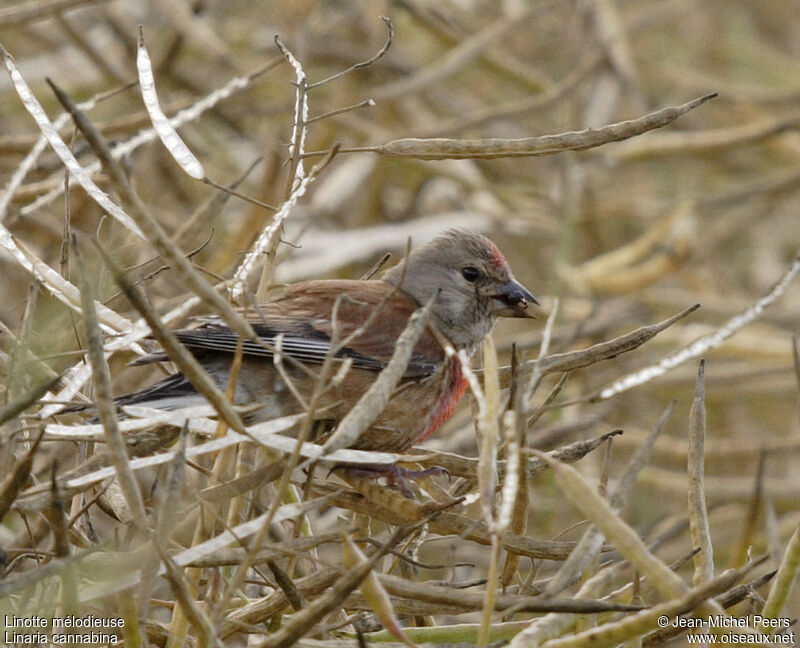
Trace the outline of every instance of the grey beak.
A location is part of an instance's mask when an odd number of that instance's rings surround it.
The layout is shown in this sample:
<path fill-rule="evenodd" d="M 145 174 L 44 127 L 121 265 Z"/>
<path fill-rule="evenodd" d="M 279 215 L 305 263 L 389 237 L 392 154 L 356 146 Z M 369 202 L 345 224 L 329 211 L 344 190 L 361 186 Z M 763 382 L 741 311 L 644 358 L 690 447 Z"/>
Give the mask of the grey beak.
<path fill-rule="evenodd" d="M 544 313 L 538 301 L 523 285 L 512 279 L 501 287 L 499 293 L 492 296 L 492 313 L 499 317 L 521 317 L 536 318 Z"/>

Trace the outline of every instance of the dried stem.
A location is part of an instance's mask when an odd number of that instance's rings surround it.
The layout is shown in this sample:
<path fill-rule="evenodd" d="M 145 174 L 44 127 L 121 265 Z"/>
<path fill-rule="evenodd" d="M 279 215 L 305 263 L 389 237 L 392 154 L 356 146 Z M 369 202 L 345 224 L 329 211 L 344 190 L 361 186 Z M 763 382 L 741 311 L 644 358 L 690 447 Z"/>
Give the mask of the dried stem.
<path fill-rule="evenodd" d="M 695 565 L 693 581 L 695 586 L 714 577 L 713 552 L 705 496 L 704 473 L 704 445 L 706 430 L 705 387 L 705 360 L 700 360 L 695 390 L 695 396 L 690 410 L 689 433 L 689 451 L 687 461 L 688 485 L 688 511 L 692 544 L 702 550 L 694 557 Z"/>

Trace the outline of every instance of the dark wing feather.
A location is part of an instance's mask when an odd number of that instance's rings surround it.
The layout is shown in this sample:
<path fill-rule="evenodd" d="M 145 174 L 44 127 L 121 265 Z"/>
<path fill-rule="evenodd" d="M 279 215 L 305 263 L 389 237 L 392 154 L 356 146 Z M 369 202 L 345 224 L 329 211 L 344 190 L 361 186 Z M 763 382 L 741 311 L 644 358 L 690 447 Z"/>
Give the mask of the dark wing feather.
<path fill-rule="evenodd" d="M 280 297 L 259 307 L 258 314 L 248 313 L 248 317 L 261 343 L 251 340 L 243 341 L 243 355 L 255 357 L 272 358 L 276 339 L 282 334 L 282 353 L 299 361 L 310 364 L 321 364 L 331 351 L 331 337 L 334 331 L 333 314 L 336 303 L 339 337 L 346 340 L 366 322 L 368 326 L 335 355 L 339 359 L 351 358 L 355 367 L 375 371 L 381 370 L 391 358 L 397 338 L 418 306 L 411 298 L 382 281 L 353 281 L 331 280 L 306 282 L 291 287 Z M 178 338 L 189 350 L 234 353 L 239 336 L 218 320 L 208 320 L 202 327 L 174 332 Z M 433 334 L 427 329 L 415 348 L 405 374 L 407 378 L 429 376 L 444 357 L 444 352 Z M 153 354 L 136 360 L 135 364 L 166 360 L 165 354 Z M 379 309 L 369 322 L 370 315 Z"/>

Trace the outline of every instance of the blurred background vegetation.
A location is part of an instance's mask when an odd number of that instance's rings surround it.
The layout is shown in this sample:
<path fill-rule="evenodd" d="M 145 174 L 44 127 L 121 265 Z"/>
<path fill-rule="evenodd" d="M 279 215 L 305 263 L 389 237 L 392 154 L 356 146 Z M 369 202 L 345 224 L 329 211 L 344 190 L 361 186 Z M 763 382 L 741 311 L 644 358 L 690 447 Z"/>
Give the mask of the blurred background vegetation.
<path fill-rule="evenodd" d="M 580 399 L 712 331 L 758 299 L 784 274 L 800 248 L 800 37 L 800 4 L 781 0 L 645 0 L 540 1 L 422 0 L 287 1 L 79 0 L 56 2 L 5 2 L 0 9 L 0 38 L 52 118 L 62 110 L 44 80 L 50 77 L 77 102 L 118 89 L 98 102 L 89 116 L 113 144 L 150 126 L 134 81 L 137 25 L 143 25 L 162 104 L 168 116 L 280 55 L 273 40 L 276 33 L 301 62 L 311 83 L 374 55 L 387 38 L 381 15 L 390 17 L 397 33 L 384 59 L 309 92 L 310 118 L 374 98 L 374 107 L 360 107 L 311 123 L 307 151 L 375 144 L 402 137 L 515 138 L 603 126 L 716 91 L 720 95 L 661 130 L 594 150 L 531 158 L 423 161 L 340 152 L 290 215 L 279 251 L 276 280 L 285 283 L 313 277 L 360 277 L 388 250 L 401 255 L 409 235 L 417 245 L 445 228 L 457 226 L 485 231 L 504 250 L 517 277 L 549 307 L 560 298 L 551 351 L 581 348 L 667 317 L 698 301 L 702 308 L 633 353 L 572 373 L 556 402 Z M 717 568 L 741 561 L 743 546 L 777 557 L 800 519 L 800 442 L 797 381 L 792 360 L 792 336 L 798 333 L 800 289 L 795 285 L 760 318 L 707 356 L 706 490 Z M 625 433 L 613 441 L 611 480 L 672 399 L 678 403 L 624 516 L 643 535 L 685 511 L 688 414 L 697 366 L 695 361 L 608 400 L 555 407 L 528 433 L 529 444 L 546 449 L 621 427 Z M 277 206 L 284 198 L 294 103 L 293 71 L 284 61 L 180 130 L 212 179 L 227 185 L 244 176 L 238 191 Z M 64 186 L 64 168 L 48 148 L 13 194 L 1 222 L 20 244 L 77 285 L 77 265 L 63 244 L 65 228 L 99 237 L 162 310 L 185 299 L 185 286 L 134 236 L 106 217 L 77 185 L 33 206 L 43 195 Z M 136 190 L 178 245 L 207 275 L 228 277 L 273 213 L 234 197 L 216 204 L 217 190 L 185 176 L 156 140 L 123 158 Z M 2 344 L 6 400 L 14 400 L 42 380 L 41 370 L 15 350 L 27 348 L 58 373 L 75 363 L 85 343 L 79 317 L 36 285 L 17 261 L 0 251 Z M 40 134 L 5 75 L 0 76 L 0 186 L 5 187 Z M 539 538 L 577 539 L 584 528 L 568 529 L 578 519 L 546 474 L 534 482 L 529 532 Z M 430 445 L 474 457 L 476 451 L 469 406 L 464 404 Z M 535 358 L 543 327 L 527 321 L 499 324 L 494 336 L 506 359 L 512 342 Z M 96 294 L 114 310 L 135 317 L 101 262 L 87 249 Z M 127 352 L 110 358 L 117 394 L 145 384 L 155 370 L 124 367 L 134 356 Z M 458 572 L 461 580 L 482 573 L 484 547 L 448 545 L 448 560 L 478 565 Z M 84 166 L 95 156 L 70 124 L 60 132 Z M 691 549 L 685 532 L 661 550 L 667 562 Z M 601 452 L 579 465 L 595 482 L 602 471 Z M 423 544 L 420 559 L 438 563 L 443 543 Z M 800 610 L 797 593 L 788 612 Z"/>

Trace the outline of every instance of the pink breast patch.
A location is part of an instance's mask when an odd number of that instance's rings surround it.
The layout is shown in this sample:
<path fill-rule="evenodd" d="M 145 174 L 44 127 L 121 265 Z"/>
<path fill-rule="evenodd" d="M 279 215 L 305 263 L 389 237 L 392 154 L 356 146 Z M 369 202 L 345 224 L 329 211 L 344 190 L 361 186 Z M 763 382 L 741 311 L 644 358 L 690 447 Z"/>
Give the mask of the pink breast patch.
<path fill-rule="evenodd" d="M 459 360 L 455 357 L 451 357 L 448 363 L 446 381 L 441 390 L 439 398 L 428 416 L 424 427 L 421 433 L 407 448 L 422 442 L 433 434 L 452 414 L 456 406 L 465 393 L 468 387 L 468 381 L 464 376 Z"/>

